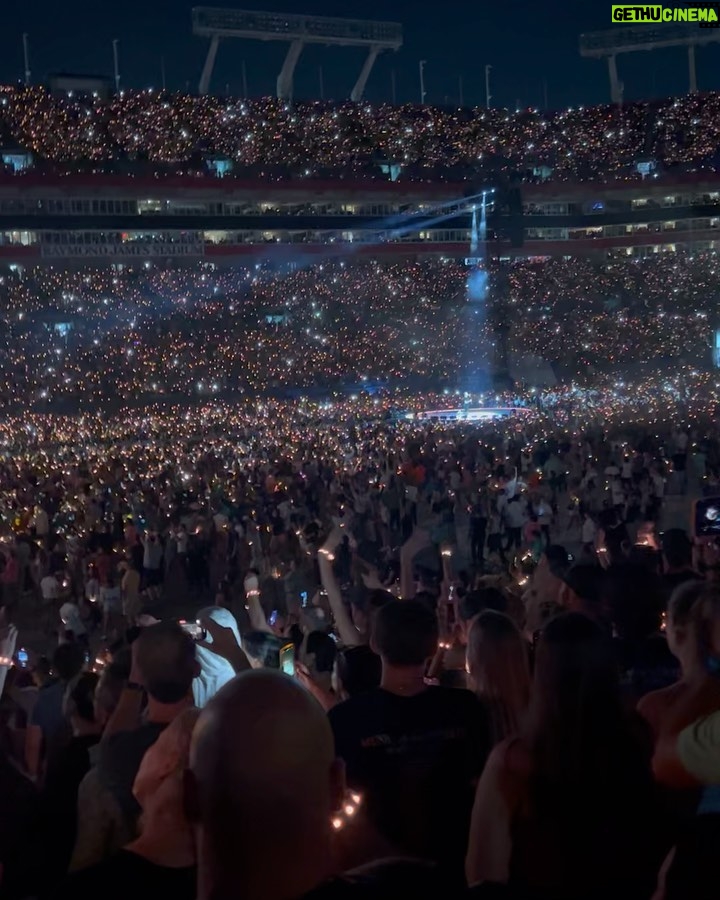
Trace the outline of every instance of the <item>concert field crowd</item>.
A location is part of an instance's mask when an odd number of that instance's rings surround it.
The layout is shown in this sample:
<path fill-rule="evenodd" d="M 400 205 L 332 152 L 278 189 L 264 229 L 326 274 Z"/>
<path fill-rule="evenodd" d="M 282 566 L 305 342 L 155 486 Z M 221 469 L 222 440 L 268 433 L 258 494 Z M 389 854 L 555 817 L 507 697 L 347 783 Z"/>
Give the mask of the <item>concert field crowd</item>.
<path fill-rule="evenodd" d="M 406 897 L 493 900 L 716 900 L 720 823 L 720 380 L 710 361 L 720 278 L 717 254 L 705 251 L 601 261 L 570 258 L 501 263 L 503 293 L 468 311 L 468 267 L 451 260 L 393 263 L 338 258 L 299 268 L 186 266 L 24 267 L 0 274 L 0 314 L 6 337 L 0 352 L 0 900 L 116 900 L 157 895 L 178 900 L 344 900 Z M 265 173 L 362 173 L 380 156 L 406 161 L 408 177 L 435 178 L 435 168 L 471 172 L 486 153 L 521 169 L 545 159 L 559 178 L 626 177 L 635 158 L 649 151 L 669 165 L 714 166 L 720 95 L 548 114 L 245 101 L 131 90 L 116 99 L 58 98 L 33 87 L 0 92 L 0 123 L 5 135 L 53 163 L 98 167 L 134 156 L 176 166 L 219 154 Z M 528 358 L 545 362 L 546 382 L 496 380 L 501 331 L 511 363 Z M 462 373 L 486 366 L 487 381 L 468 387 Z"/>
<path fill-rule="evenodd" d="M 455 260 L 391 263 L 347 259 L 286 272 L 252 266 L 219 270 L 203 263 L 183 268 L 68 269 L 41 267 L 0 275 L 0 314 L 11 339 L 0 352 L 0 394 L 11 407 L 49 408 L 56 402 L 81 402 L 83 409 L 138 399 L 204 399 L 235 394 L 317 388 L 341 390 L 368 383 L 434 389 L 455 386 L 463 355 L 461 323 L 467 307 L 468 268 Z M 707 360 L 720 286 L 720 264 L 715 253 L 677 253 L 652 258 L 598 262 L 580 259 L 520 261 L 508 265 L 508 290 L 501 309 L 514 322 L 507 339 L 512 358 L 538 357 L 555 366 L 562 380 L 592 383 L 593 377 L 644 363 L 688 370 Z M 492 348 L 494 322 L 489 312 L 473 319 L 480 343 Z"/>
<path fill-rule="evenodd" d="M 717 545 L 669 522 L 668 514 L 694 496 L 711 505 L 720 487 L 720 438 L 716 424 L 718 388 L 707 375 L 591 389 L 556 388 L 537 397 L 501 393 L 495 402 L 516 407 L 509 419 L 487 423 L 422 421 L 420 401 L 386 393 L 322 402 L 283 400 L 61 416 L 34 414 L 4 421 L 0 473 L 0 538 L 4 614 L 1 789 L 13 812 L 0 831 L 4 897 L 70 897 L 162 890 L 181 896 L 383 897 L 408 888 L 474 896 L 601 898 L 613 889 L 628 897 L 651 897 L 659 880 L 663 897 L 709 897 L 718 819 L 715 805 L 718 629 Z M 287 868 L 276 874 L 270 864 L 280 845 Z M 452 397 L 424 395 L 423 402 L 448 408 Z"/>

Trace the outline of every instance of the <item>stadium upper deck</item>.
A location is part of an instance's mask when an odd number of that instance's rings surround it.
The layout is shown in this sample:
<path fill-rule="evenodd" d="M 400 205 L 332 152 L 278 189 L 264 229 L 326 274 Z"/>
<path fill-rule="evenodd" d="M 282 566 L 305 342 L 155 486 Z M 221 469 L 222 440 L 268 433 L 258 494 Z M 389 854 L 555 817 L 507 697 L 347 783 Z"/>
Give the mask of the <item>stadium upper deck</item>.
<path fill-rule="evenodd" d="M 91 97 L 57 97 L 35 88 L 0 91 L 0 133 L 8 175 L 0 180 L 0 257 L 6 265 L 47 260 L 206 258 L 213 261 L 287 259 L 305 255 L 351 252 L 378 256 L 437 255 L 462 259 L 470 249 L 470 196 L 493 184 L 498 190 L 487 224 L 494 255 L 516 256 L 648 254 L 681 245 L 714 250 L 720 222 L 720 165 L 715 165 L 720 136 L 720 95 L 614 108 L 604 107 L 544 114 L 531 110 L 512 115 L 500 110 L 440 110 L 428 107 L 371 107 L 365 104 L 308 104 L 296 107 L 275 100 L 241 101 L 135 91 L 106 101 Z"/>
<path fill-rule="evenodd" d="M 385 258 L 433 256 L 468 257 L 471 227 L 468 201 L 453 186 L 354 180 L 274 183 L 193 176 L 161 178 L 95 175 L 32 175 L 0 177 L 0 259 L 6 265 L 64 260 L 121 262 L 133 260 L 203 258 L 213 262 L 252 261 L 290 261 L 302 255 L 368 254 Z M 645 255 L 682 246 L 708 250 L 720 246 L 720 176 L 698 174 L 653 180 L 640 184 L 525 185 L 519 195 L 523 208 L 513 211 L 501 200 L 488 217 L 492 256 Z"/>

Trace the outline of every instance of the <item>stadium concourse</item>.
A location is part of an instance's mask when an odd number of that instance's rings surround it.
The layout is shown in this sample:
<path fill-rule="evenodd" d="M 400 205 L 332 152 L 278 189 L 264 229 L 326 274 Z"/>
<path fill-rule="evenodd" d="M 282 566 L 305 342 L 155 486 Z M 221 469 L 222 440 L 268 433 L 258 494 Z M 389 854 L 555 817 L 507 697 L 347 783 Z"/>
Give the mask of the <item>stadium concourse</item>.
<path fill-rule="evenodd" d="M 555 257 L 483 260 L 483 273 L 461 259 L 338 252 L 289 264 L 216 265 L 206 259 L 85 265 L 81 256 L 0 270 L 0 897 L 2 900 L 377 900 L 394 896 L 507 900 L 714 900 L 720 843 L 720 380 L 713 369 L 720 263 L 711 242 L 644 257 Z M 378 158 L 412 183 L 516 174 L 520 180 L 639 181 L 638 161 L 652 157 L 659 180 L 675 168 L 714 172 L 720 134 L 720 94 L 556 113 L 291 104 L 129 90 L 111 99 L 52 95 L 38 87 L 0 90 L 3 157 L 49 183 L 41 212 L 58 234 L 128 198 L 86 199 L 50 196 L 65 174 L 203 172 L 220 159 L 257 184 L 321 175 L 339 182 L 369 173 L 379 180 Z M 15 221 L 10 251 L 49 227 L 2 194 L 0 216 Z M 487 373 L 486 384 L 468 390 L 468 371 Z"/>

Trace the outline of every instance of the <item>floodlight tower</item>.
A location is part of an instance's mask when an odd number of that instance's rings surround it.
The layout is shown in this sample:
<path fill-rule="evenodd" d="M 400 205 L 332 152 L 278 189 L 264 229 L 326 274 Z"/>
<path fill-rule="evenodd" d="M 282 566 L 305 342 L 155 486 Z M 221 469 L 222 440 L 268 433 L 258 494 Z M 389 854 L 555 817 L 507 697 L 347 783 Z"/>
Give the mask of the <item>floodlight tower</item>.
<path fill-rule="evenodd" d="M 651 25 L 613 29 L 580 35 L 579 49 L 581 56 L 589 58 L 607 59 L 610 84 L 611 99 L 613 103 L 622 103 L 622 84 L 618 78 L 616 57 L 620 54 L 641 51 L 648 51 L 669 47 L 686 47 L 688 54 L 688 69 L 689 93 L 697 93 L 697 82 L 695 60 L 695 47 L 720 42 L 720 29 L 698 27 L 698 23 L 668 22 L 655 27 Z"/>
<path fill-rule="evenodd" d="M 350 95 L 350 100 L 357 101 L 362 99 L 366 84 L 377 57 L 384 50 L 397 50 L 403 45 L 402 26 L 397 23 L 280 13 L 200 7 L 192 10 L 194 35 L 211 38 L 208 53 L 199 84 L 199 94 L 207 94 L 221 37 L 257 40 L 289 42 L 288 52 L 277 79 L 277 98 L 285 100 L 292 100 L 294 71 L 304 46 L 310 43 L 335 46 L 353 46 L 367 48 L 368 54 Z"/>

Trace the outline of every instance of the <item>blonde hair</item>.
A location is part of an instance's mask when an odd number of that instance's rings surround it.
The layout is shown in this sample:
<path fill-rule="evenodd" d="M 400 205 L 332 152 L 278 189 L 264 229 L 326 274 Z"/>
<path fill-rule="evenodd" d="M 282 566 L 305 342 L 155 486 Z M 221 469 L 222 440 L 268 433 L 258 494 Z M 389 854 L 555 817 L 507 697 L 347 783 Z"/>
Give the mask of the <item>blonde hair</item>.
<path fill-rule="evenodd" d="M 696 599 L 691 608 L 690 615 L 690 621 L 694 628 L 697 651 L 701 661 L 705 662 L 709 656 L 717 656 L 719 651 L 713 644 L 714 632 L 720 619 L 720 587 L 714 583 L 705 583 L 699 591 Z"/>

